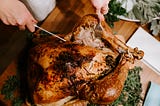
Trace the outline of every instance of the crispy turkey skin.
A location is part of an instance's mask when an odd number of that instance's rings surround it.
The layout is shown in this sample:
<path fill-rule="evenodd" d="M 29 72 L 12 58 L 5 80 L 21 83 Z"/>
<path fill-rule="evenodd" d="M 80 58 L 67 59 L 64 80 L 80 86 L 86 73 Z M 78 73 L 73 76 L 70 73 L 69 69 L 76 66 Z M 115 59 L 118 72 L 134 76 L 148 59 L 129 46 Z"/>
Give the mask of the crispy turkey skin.
<path fill-rule="evenodd" d="M 83 17 L 79 23 L 75 26 L 72 32 L 64 37 L 68 42 L 63 42 L 53 39 L 52 37 L 46 40 L 37 40 L 38 44 L 30 50 L 28 62 L 28 81 L 29 85 L 30 93 L 35 104 L 44 105 L 51 104 L 68 97 L 73 96 L 81 100 L 90 101 L 88 102 L 99 104 L 107 104 L 111 103 L 118 98 L 123 88 L 128 72 L 129 64 L 134 62 L 135 59 L 141 59 L 143 56 L 143 51 L 138 50 L 137 48 L 133 49 L 127 46 L 121 41 L 116 38 L 106 27 L 105 22 L 102 22 L 102 28 L 103 30 L 98 33 L 97 34 L 96 27 L 100 22 L 97 16 L 98 15 L 90 14 Z M 63 103 L 60 105 L 64 105 Z"/>

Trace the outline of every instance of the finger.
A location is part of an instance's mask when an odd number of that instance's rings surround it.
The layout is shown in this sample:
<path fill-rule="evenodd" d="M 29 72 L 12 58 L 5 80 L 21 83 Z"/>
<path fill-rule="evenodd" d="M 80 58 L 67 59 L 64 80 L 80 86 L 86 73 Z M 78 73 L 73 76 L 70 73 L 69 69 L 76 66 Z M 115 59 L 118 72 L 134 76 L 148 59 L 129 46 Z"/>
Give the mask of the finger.
<path fill-rule="evenodd" d="M 103 14 L 107 14 L 109 9 L 108 5 L 109 5 L 110 0 L 106 0 L 101 9 L 101 13 Z"/>
<path fill-rule="evenodd" d="M 25 30 L 25 25 L 19 25 L 19 30 Z"/>
<path fill-rule="evenodd" d="M 10 25 L 8 21 L 6 20 L 2 20 L 4 24 L 9 25 Z"/>
<path fill-rule="evenodd" d="M 36 31 L 35 30 L 34 24 L 36 24 L 34 20 L 30 21 L 26 24 L 26 25 L 28 29 L 32 32 Z"/>
<path fill-rule="evenodd" d="M 110 8 L 106 7 L 102 7 L 101 12 L 103 14 L 107 14 L 108 13 L 108 9 Z"/>
<path fill-rule="evenodd" d="M 39 22 L 33 18 L 32 17 L 32 22 L 36 24 L 37 23 Z"/>
<path fill-rule="evenodd" d="M 99 16 L 101 21 L 104 21 L 105 19 L 103 14 L 99 14 L 101 15 Z"/>
<path fill-rule="evenodd" d="M 17 26 L 18 25 L 16 20 L 12 18 L 13 19 L 9 19 L 9 23 L 14 26 Z"/>
<path fill-rule="evenodd" d="M 9 23 L 7 19 L 8 18 L 2 17 L 1 18 L 2 22 L 7 25 L 9 25 Z"/>
<path fill-rule="evenodd" d="M 104 21 L 104 17 L 102 13 L 101 14 L 101 9 L 97 9 L 96 11 L 96 15 L 97 14 L 99 19 L 101 20 L 99 21 Z"/>
<path fill-rule="evenodd" d="M 104 14 L 99 13 L 101 14 L 97 14 L 99 19 L 101 20 L 99 21 L 104 21 L 105 19 L 103 15 Z"/>
<path fill-rule="evenodd" d="M 26 25 L 29 30 L 29 31 L 34 32 L 35 30 L 35 26 L 33 25 L 37 24 L 38 21 L 36 20 L 35 19 L 30 13 L 27 14 L 30 16 L 27 16 L 31 18 L 29 20 L 28 18 Z"/>
<path fill-rule="evenodd" d="M 25 23 L 26 20 L 22 18 L 17 18 L 17 24 L 20 26 L 24 26 L 26 22 Z"/>
<path fill-rule="evenodd" d="M 17 18 L 17 23 L 19 27 L 19 30 L 25 30 L 26 26 L 25 28 L 26 24 L 26 19 L 24 18 Z"/>
<path fill-rule="evenodd" d="M 38 22 L 32 15 L 28 10 L 27 12 L 27 16 L 25 16 L 29 18 L 27 19 L 29 23 L 32 22 L 33 23 L 37 23 Z"/>
<path fill-rule="evenodd" d="M 99 17 L 100 21 L 104 21 L 105 19 L 103 15 L 102 14 L 98 14 L 98 19 Z"/>
<path fill-rule="evenodd" d="M 28 24 L 26 25 L 30 32 L 34 32 L 35 30 L 34 24 Z"/>

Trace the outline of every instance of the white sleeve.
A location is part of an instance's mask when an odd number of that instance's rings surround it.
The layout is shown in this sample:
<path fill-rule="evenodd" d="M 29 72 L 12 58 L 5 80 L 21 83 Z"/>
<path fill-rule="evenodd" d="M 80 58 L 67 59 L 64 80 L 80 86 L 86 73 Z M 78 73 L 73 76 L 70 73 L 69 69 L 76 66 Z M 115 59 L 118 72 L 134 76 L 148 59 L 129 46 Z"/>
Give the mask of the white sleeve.
<path fill-rule="evenodd" d="M 55 8 L 56 2 L 56 0 L 21 0 L 27 7 L 33 15 L 38 21 L 41 21 L 45 19 L 51 11 Z"/>

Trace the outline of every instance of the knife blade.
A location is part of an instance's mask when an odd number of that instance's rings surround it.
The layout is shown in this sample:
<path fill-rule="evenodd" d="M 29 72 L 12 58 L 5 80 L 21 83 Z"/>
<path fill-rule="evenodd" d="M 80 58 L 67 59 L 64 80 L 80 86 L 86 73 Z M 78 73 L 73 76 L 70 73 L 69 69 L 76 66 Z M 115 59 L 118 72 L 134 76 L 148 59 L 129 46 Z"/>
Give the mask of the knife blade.
<path fill-rule="evenodd" d="M 66 42 L 66 40 L 55 34 L 50 32 L 39 26 L 35 24 L 34 26 L 39 29 L 57 38 L 58 38 L 63 41 Z"/>

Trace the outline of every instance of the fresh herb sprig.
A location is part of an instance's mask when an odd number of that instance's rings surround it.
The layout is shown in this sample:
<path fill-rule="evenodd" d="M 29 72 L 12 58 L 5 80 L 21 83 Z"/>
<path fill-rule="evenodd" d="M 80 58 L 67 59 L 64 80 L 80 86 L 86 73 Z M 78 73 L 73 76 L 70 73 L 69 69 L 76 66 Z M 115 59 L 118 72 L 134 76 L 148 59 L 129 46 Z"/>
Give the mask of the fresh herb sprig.
<path fill-rule="evenodd" d="M 127 14 L 126 13 L 126 9 L 122 7 L 122 4 L 116 0 L 112 0 L 110 1 L 108 7 L 109 5 L 109 10 L 107 14 L 105 16 L 104 14 L 105 20 L 109 25 L 110 27 L 114 27 L 114 22 L 119 21 L 119 20 L 118 16 L 123 15 Z"/>
<path fill-rule="evenodd" d="M 1 90 L 1 94 L 5 95 L 4 98 L 4 99 L 9 100 L 14 98 L 13 92 L 18 88 L 19 84 L 17 77 L 15 75 L 13 76 L 9 76 L 7 80 L 5 82 Z"/>
<path fill-rule="evenodd" d="M 12 102 L 12 106 L 21 106 L 24 102 L 22 98 L 18 97 L 16 98 L 14 98 Z"/>
<path fill-rule="evenodd" d="M 1 94 L 4 95 L 4 99 L 6 100 L 10 100 L 12 102 L 12 106 L 21 106 L 22 102 L 23 104 L 23 99 L 19 97 L 16 97 L 14 94 L 15 91 L 20 88 L 20 83 L 18 82 L 20 82 L 17 76 L 15 75 L 11 76 L 10 75 L 3 85 L 1 90 Z"/>

